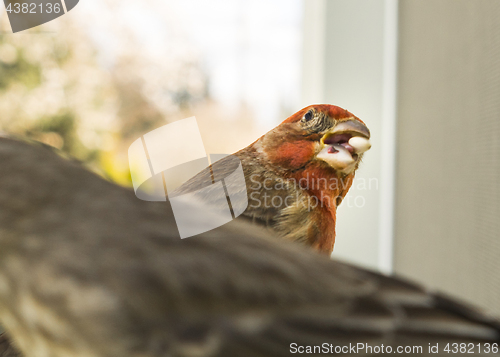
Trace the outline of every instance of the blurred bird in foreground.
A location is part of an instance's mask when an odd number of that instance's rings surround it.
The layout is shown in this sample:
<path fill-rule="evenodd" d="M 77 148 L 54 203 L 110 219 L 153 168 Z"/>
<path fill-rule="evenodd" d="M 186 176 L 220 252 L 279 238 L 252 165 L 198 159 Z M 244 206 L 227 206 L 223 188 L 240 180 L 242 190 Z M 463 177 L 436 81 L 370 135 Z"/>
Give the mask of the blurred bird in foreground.
<path fill-rule="evenodd" d="M 247 190 L 248 206 L 241 218 L 249 218 L 254 222 L 272 228 L 276 235 L 289 240 L 302 242 L 330 255 L 333 250 L 335 239 L 336 212 L 339 205 L 353 183 L 354 176 L 363 155 L 370 147 L 370 132 L 361 120 L 346 110 L 333 105 L 311 105 L 290 116 L 285 121 L 250 145 L 234 154 L 242 163 L 247 187 L 233 187 L 232 191 Z M 173 193 L 171 197 L 192 192 L 211 184 L 216 172 L 222 177 L 234 170 L 234 161 L 231 156 L 216 162 L 210 169 L 205 170 L 188 181 Z M 209 205 L 228 205 L 225 200 L 217 202 L 209 195 Z"/>
<path fill-rule="evenodd" d="M 223 357 L 286 356 L 303 351 L 310 355 L 351 354 L 354 346 L 358 354 L 371 355 L 374 348 L 390 348 L 393 352 L 417 346 L 419 355 L 445 355 L 446 343 L 473 343 L 472 348 L 486 355 L 500 339 L 500 324 L 473 309 L 445 297 L 428 293 L 416 285 L 331 260 L 307 248 L 275 238 L 265 230 L 240 220 L 188 239 L 180 239 L 170 207 L 166 202 L 147 202 L 137 199 L 132 191 L 112 184 L 83 169 L 79 164 L 62 158 L 46 147 L 3 138 L 0 142 L 0 322 L 8 334 L 0 338 L 0 356 L 16 356 L 8 336 L 25 357 L 200 357 L 219 356 Z M 439 343 L 439 354 L 428 354 L 429 344 Z M 184 209 L 196 212 L 199 207 L 186 205 Z"/>
<path fill-rule="evenodd" d="M 0 332 L 0 357 L 19 357 L 22 355 L 14 347 L 6 335 L 7 334 L 1 334 Z"/>

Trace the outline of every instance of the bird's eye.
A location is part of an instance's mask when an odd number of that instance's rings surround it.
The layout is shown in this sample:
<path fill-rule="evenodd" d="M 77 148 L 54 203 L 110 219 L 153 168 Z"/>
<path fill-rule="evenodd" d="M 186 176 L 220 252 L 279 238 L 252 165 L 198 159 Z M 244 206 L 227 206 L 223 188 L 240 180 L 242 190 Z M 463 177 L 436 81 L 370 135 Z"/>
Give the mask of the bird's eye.
<path fill-rule="evenodd" d="M 313 118 L 313 114 L 312 110 L 310 110 L 304 115 L 303 120 L 304 122 L 308 122 Z"/>

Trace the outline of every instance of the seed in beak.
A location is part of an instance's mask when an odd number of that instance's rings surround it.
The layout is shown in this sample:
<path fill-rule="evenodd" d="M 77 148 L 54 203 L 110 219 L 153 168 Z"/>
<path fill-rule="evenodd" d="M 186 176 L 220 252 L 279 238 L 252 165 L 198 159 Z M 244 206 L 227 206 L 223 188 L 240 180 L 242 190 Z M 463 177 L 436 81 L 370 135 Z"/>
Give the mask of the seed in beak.
<path fill-rule="evenodd" d="M 368 139 L 359 136 L 355 136 L 351 138 L 350 138 L 348 142 L 355 150 L 358 153 L 362 153 L 370 149 L 371 148 L 371 144 Z"/>

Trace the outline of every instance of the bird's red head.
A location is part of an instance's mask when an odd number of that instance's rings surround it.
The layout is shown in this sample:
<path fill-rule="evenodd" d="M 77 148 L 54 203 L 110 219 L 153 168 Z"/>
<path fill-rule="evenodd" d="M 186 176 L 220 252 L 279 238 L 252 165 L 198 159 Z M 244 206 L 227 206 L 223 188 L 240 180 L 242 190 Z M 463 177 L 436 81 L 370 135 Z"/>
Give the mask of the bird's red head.
<path fill-rule="evenodd" d="M 370 132 L 364 123 L 358 118 L 345 109 L 332 105 L 311 105 L 290 116 L 274 129 L 262 137 L 260 143 L 261 149 L 268 159 L 274 166 L 290 173 L 307 170 L 324 171 L 324 175 L 334 175 L 341 177 L 351 174 L 357 167 L 364 152 L 370 148 Z"/>

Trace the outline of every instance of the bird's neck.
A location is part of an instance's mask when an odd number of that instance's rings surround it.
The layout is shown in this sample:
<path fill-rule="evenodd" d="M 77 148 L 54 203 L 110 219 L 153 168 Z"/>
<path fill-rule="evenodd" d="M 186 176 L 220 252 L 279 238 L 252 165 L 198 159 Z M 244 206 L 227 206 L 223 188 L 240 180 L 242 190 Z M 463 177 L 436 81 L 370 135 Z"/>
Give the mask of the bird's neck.
<path fill-rule="evenodd" d="M 296 171 L 284 170 L 268 161 L 265 157 L 254 148 L 249 147 L 236 154 L 242 162 L 246 179 L 249 206 L 245 212 L 246 216 L 265 222 L 282 236 L 288 239 L 306 243 L 325 253 L 330 254 L 333 249 L 335 237 L 336 207 L 349 188 L 352 181 L 351 177 L 337 177 L 335 173 L 316 164 L 308 165 L 305 169 Z"/>
<path fill-rule="evenodd" d="M 301 188 L 305 191 L 318 202 L 318 204 L 335 214 L 336 208 L 341 202 L 350 188 L 354 178 L 354 174 L 346 175 L 339 175 L 329 168 L 324 167 L 320 164 L 316 163 L 312 163 L 302 170 L 292 173 L 293 179 L 299 183 Z"/>

